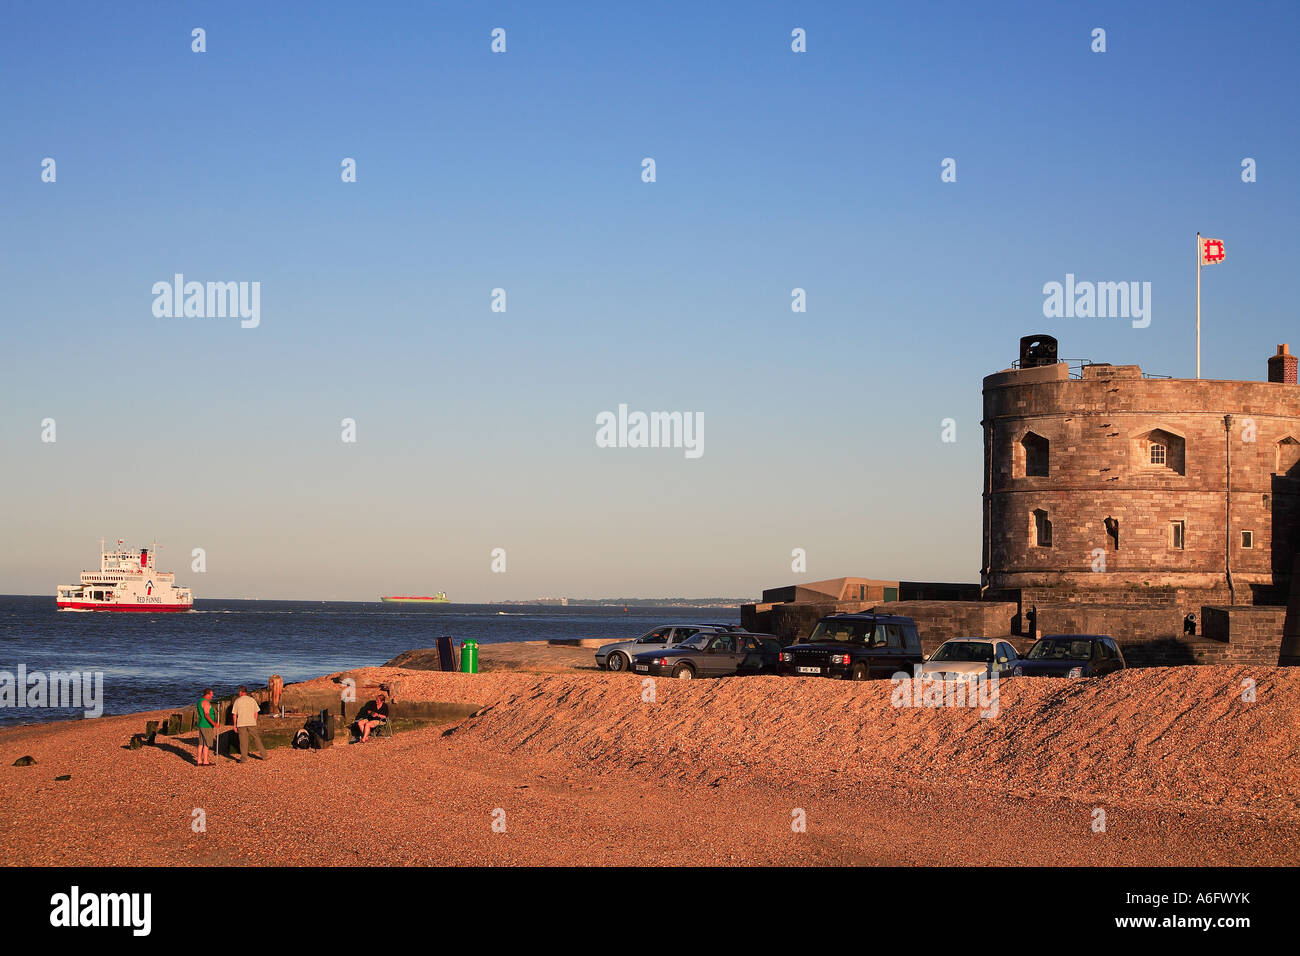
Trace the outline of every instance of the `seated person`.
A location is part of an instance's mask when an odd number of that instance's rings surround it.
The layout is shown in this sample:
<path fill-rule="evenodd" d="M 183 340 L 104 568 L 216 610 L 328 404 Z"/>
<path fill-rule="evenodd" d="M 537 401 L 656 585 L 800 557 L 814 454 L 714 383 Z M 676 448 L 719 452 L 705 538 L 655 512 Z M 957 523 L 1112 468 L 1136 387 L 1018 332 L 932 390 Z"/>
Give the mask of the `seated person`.
<path fill-rule="evenodd" d="M 355 725 L 360 737 L 360 742 L 366 742 L 369 738 L 370 732 L 375 728 L 387 722 L 389 713 L 386 695 L 381 691 L 376 696 L 375 700 L 367 703 L 359 712 Z"/>

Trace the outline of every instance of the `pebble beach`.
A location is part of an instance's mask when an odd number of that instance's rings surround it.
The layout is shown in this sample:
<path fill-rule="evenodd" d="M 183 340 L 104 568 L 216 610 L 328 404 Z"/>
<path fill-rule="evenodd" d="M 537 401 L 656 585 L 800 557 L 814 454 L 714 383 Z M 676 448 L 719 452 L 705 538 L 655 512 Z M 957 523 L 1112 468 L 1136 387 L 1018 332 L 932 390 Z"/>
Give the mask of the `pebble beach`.
<path fill-rule="evenodd" d="M 195 767 L 196 734 L 187 732 L 132 751 L 125 744 L 155 713 L 15 727 L 0 731 L 0 844 L 10 865 L 377 865 L 772 864 L 1295 865 L 1300 862 L 1300 674 L 1284 668 L 1191 667 L 1136 669 L 1102 680 L 1014 679 L 1003 682 L 996 718 L 971 709 L 898 707 L 889 681 L 859 683 L 765 676 L 689 681 L 658 680 L 649 701 L 641 678 L 595 670 L 590 649 L 539 645 L 486 654 L 484 674 L 462 674 L 383 666 L 324 675 L 293 688 L 326 691 L 348 676 L 362 688 L 394 684 L 404 699 L 478 705 L 470 716 L 365 743 L 315 750 L 271 749 L 269 759 Z M 1254 702 L 1242 700 L 1242 680 L 1254 680 Z"/>

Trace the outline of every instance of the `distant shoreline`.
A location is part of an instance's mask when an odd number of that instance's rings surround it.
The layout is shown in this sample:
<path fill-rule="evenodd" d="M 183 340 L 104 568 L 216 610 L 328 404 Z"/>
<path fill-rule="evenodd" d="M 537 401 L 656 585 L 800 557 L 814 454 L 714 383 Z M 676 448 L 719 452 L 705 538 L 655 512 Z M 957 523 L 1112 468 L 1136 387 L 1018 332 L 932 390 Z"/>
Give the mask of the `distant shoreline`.
<path fill-rule="evenodd" d="M 563 603 L 558 599 L 543 598 L 523 601 L 515 600 L 491 602 L 491 605 L 566 607 L 618 607 L 622 606 L 651 607 L 737 608 L 744 604 L 757 602 L 756 598 L 671 598 L 567 599 L 567 603 Z"/>

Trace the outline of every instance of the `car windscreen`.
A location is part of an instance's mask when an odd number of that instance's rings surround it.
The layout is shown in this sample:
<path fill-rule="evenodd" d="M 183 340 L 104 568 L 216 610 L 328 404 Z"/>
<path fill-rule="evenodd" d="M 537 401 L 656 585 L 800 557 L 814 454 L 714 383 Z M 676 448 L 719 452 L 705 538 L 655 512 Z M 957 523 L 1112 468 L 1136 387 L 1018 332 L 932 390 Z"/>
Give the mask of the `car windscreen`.
<path fill-rule="evenodd" d="M 1046 638 L 1040 640 L 1032 647 L 1027 656 L 1030 660 L 1087 660 L 1091 658 L 1092 642 L 1086 639 Z"/>
<path fill-rule="evenodd" d="M 981 642 L 974 642 L 960 641 L 944 643 L 929 660 L 936 661 L 963 662 L 990 662 L 993 658 L 993 648 L 992 644 Z"/>
<path fill-rule="evenodd" d="M 825 642 L 839 642 L 869 645 L 875 628 L 875 621 L 849 621 L 823 620 L 818 623 L 808 638 L 806 643 Z"/>
<path fill-rule="evenodd" d="M 715 636 L 710 632 L 699 632 L 676 645 L 682 648 L 695 648 L 700 649 L 704 647 L 710 637 Z"/>

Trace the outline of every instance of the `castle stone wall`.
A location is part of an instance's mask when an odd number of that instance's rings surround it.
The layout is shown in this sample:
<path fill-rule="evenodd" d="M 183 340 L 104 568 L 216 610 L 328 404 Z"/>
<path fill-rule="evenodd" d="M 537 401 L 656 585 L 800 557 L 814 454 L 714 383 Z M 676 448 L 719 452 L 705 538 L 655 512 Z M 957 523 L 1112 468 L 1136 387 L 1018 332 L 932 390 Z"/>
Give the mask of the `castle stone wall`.
<path fill-rule="evenodd" d="M 1285 603 L 1300 518 L 1300 386 L 1282 383 L 1143 378 L 1135 366 L 1084 366 L 1082 379 L 1067 378 L 1060 366 L 1000 372 L 985 379 L 983 424 L 985 441 L 984 583 L 991 588 L 1053 593 L 1057 601 L 1088 600 L 1092 592 L 1163 589 L 1184 612 L 1228 594 L 1231 568 L 1231 603 Z M 1163 462 L 1152 464 L 1152 443 L 1160 445 Z M 1043 519 L 1050 523 L 1050 540 L 1043 541 Z M 1182 521 L 1181 548 L 1172 525 Z M 1251 532 L 1250 548 L 1243 545 L 1242 531 Z"/>

